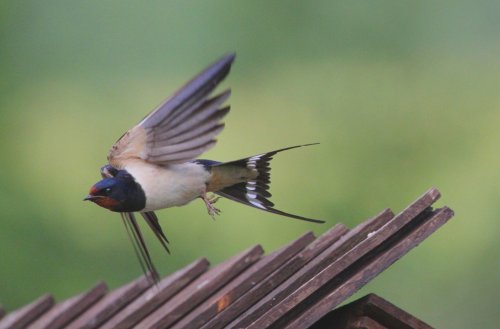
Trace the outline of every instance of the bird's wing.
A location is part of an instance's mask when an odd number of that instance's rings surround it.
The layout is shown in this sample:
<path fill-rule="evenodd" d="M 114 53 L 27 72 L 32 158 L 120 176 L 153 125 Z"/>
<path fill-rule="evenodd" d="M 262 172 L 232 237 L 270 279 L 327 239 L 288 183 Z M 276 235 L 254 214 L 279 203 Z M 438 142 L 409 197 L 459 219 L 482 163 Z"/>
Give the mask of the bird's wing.
<path fill-rule="evenodd" d="M 216 87 L 228 74 L 235 55 L 230 54 L 223 57 L 199 74 L 148 115 L 139 123 L 124 134 L 113 146 L 108 154 L 108 161 L 114 168 L 123 168 L 125 160 L 132 159 L 141 159 L 145 161 L 161 165 L 183 163 L 194 159 L 205 151 L 214 146 L 216 142 L 214 138 L 223 129 L 224 125 L 221 120 L 229 112 L 229 106 L 220 108 L 230 95 L 230 89 L 210 98 L 210 95 Z"/>
<path fill-rule="evenodd" d="M 125 213 L 121 213 L 121 216 L 129 237 L 132 243 L 137 257 L 142 268 L 144 273 L 150 274 L 155 282 L 159 282 L 159 276 L 157 271 L 151 259 L 148 249 L 146 245 L 138 224 L 135 217 L 134 213 L 127 212 Z"/>
<path fill-rule="evenodd" d="M 121 214 L 121 216 L 129 237 L 132 243 L 133 247 L 142 269 L 145 274 L 149 274 L 155 282 L 159 282 L 159 275 L 153 263 L 139 226 L 133 212 L 126 212 Z M 140 213 L 167 252 L 170 253 L 168 246 L 169 242 L 164 233 L 154 212 L 146 212 Z"/>
<path fill-rule="evenodd" d="M 158 217 L 156 216 L 155 212 L 151 211 L 149 212 L 142 212 L 141 214 L 147 223 L 166 251 L 170 254 L 170 249 L 169 251 L 168 244 L 169 242 L 162 229 L 159 223 Z"/>

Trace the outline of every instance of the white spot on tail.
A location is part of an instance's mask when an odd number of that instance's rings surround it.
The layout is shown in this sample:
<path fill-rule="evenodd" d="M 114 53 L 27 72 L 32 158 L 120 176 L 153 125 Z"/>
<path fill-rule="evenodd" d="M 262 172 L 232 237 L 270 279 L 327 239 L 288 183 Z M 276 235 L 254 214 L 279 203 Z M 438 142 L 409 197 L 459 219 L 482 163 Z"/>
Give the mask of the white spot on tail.
<path fill-rule="evenodd" d="M 257 161 L 261 159 L 260 158 L 264 155 L 266 154 L 259 154 L 261 155 L 257 155 L 250 158 L 249 159 L 253 161 Z"/>
<path fill-rule="evenodd" d="M 258 194 L 251 191 L 255 191 L 256 189 L 257 182 L 252 180 L 247 182 L 245 187 L 247 191 L 245 195 L 246 198 L 249 203 L 261 209 L 266 209 L 258 199 L 257 201 Z"/>
<path fill-rule="evenodd" d="M 256 181 L 247 181 L 246 185 L 245 187 L 247 191 L 255 191 L 256 187 Z"/>
<path fill-rule="evenodd" d="M 257 207 L 262 209 L 266 209 L 259 201 L 255 200 L 248 200 L 251 204 Z"/>
<path fill-rule="evenodd" d="M 251 157 L 247 160 L 247 168 L 251 169 L 255 169 L 256 168 L 256 164 L 264 154 L 259 154 L 261 155 L 258 155 Z"/>
<path fill-rule="evenodd" d="M 246 194 L 246 198 L 249 199 L 249 198 L 251 199 L 255 199 L 257 198 L 257 194 L 256 193 L 248 192 Z"/>

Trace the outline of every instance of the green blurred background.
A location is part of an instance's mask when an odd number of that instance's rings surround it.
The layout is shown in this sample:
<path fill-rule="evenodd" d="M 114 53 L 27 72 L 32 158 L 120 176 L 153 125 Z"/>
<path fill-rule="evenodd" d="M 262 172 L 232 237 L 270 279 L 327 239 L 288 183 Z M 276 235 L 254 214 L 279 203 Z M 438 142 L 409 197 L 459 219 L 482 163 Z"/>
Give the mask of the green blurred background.
<path fill-rule="evenodd" d="M 142 274 L 118 215 L 81 200 L 99 176 L 99 167 L 105 163 L 107 151 L 116 139 L 189 78 L 224 53 L 236 51 L 238 56 L 226 86 L 232 86 L 231 111 L 217 146 L 203 157 L 221 160 L 231 160 L 295 144 L 321 141 L 321 145 L 284 153 L 274 161 L 272 193 L 279 209 L 328 220 L 326 225 L 314 225 L 269 214 L 225 200 L 218 202 L 224 213 L 213 222 L 199 201 L 188 206 L 158 212 L 171 243 L 172 255 L 167 257 L 151 235 L 147 236 L 157 266 L 164 276 L 204 255 L 215 264 L 258 242 L 269 252 L 312 229 L 318 235 L 340 221 L 352 227 L 387 207 L 399 211 L 433 185 L 444 195 L 438 204 L 453 207 L 457 216 L 408 255 L 367 285 L 355 298 L 372 291 L 439 328 L 492 328 L 498 323 L 500 194 L 500 114 L 499 7 L 497 1 L 379 1 L 375 2 L 221 1 L 53 1 L 3 1 L 0 5 L 0 145 L 2 151 L 0 178 L 0 302 L 9 311 L 29 302 L 45 292 L 52 292 L 59 301 L 87 289 L 102 279 L 114 289 Z"/>

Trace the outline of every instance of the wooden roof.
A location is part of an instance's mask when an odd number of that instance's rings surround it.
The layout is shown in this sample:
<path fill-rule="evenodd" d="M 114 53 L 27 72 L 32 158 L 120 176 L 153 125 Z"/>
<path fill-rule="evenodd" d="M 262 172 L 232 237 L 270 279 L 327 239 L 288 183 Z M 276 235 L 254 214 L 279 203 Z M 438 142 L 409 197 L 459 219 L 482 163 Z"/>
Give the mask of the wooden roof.
<path fill-rule="evenodd" d="M 374 294 L 370 294 L 366 296 L 332 311 L 312 326 L 311 329 L 321 329 L 325 328 L 332 329 L 382 329 L 386 328 L 405 329 L 432 329 L 432 327 L 410 314 L 404 311 L 382 298 Z"/>
<path fill-rule="evenodd" d="M 307 233 L 280 249 L 265 256 L 261 245 L 254 246 L 218 265 L 210 268 L 208 260 L 202 258 L 162 279 L 157 285 L 152 284 L 150 279 L 144 276 L 113 291 L 109 291 L 105 283 L 100 283 L 88 291 L 57 304 L 50 295 L 43 296 L 28 305 L 3 316 L 0 322 L 0 329 L 25 328 L 109 328 L 204 328 L 310 328 L 322 318 L 331 318 L 331 311 L 355 292 L 445 223 L 453 216 L 453 211 L 447 207 L 434 209 L 430 206 L 440 197 L 439 191 L 433 187 L 396 216 L 389 208 L 350 230 L 342 224 L 338 224 L 317 238 L 311 233 Z"/>

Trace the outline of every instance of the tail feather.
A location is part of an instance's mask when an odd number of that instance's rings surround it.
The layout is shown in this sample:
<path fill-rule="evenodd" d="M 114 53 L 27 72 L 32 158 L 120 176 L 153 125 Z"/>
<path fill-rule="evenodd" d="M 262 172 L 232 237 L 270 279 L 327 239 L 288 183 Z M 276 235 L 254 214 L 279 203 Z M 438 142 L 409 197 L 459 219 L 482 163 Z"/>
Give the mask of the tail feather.
<path fill-rule="evenodd" d="M 273 195 L 269 192 L 270 182 L 270 170 L 271 172 L 270 162 L 277 153 L 287 150 L 304 146 L 315 145 L 319 143 L 314 143 L 289 147 L 230 162 L 213 164 L 213 167 L 222 166 L 227 166 L 240 167 L 250 169 L 254 169 L 258 172 L 256 177 L 224 188 L 214 192 L 217 194 L 224 197 L 243 204 L 272 213 L 302 220 L 319 223 L 324 223 L 324 221 L 305 217 L 288 213 L 274 208 L 274 203 L 268 199 Z"/>

